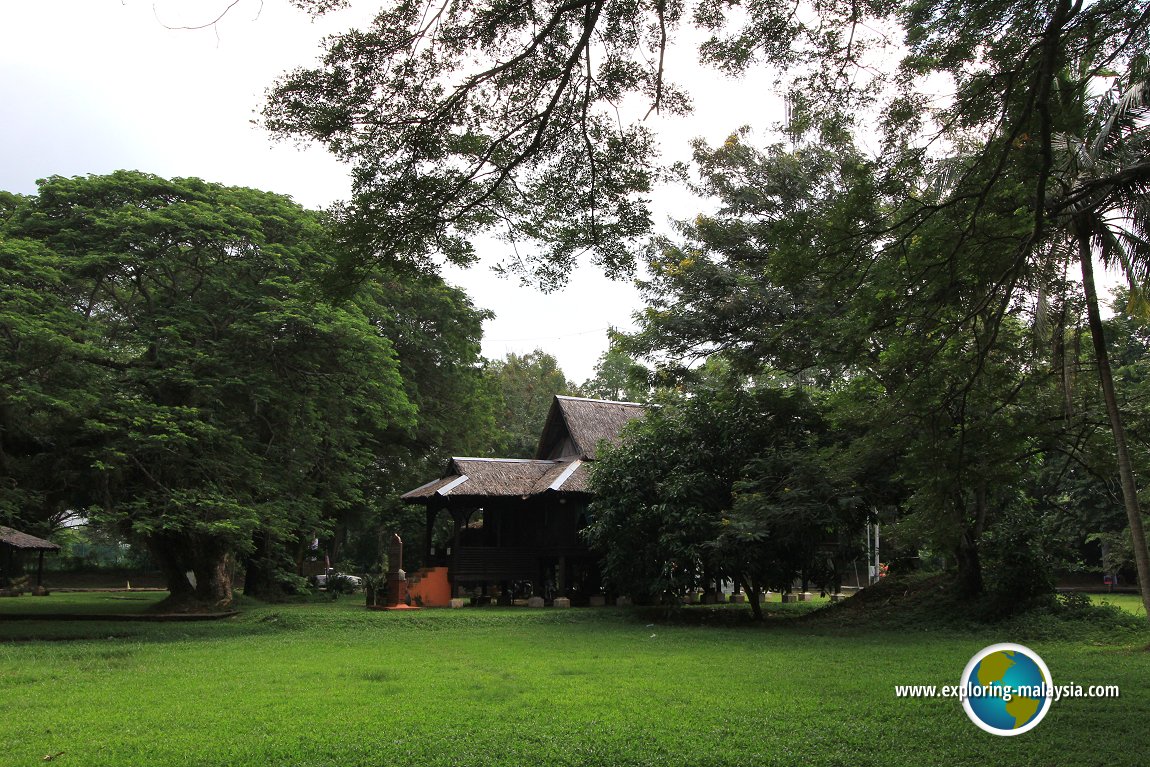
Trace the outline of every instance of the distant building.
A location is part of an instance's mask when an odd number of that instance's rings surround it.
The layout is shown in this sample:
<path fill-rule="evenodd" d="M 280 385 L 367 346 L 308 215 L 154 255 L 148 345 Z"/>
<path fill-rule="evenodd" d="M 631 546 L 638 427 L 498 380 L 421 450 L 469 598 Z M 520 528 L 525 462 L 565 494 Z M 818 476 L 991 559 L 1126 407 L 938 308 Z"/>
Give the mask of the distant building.
<path fill-rule="evenodd" d="M 568 596 L 576 605 L 601 590 L 598 563 L 579 535 L 587 523 L 589 461 L 594 461 L 600 443 L 618 444 L 623 426 L 646 412 L 641 404 L 557 396 L 552 403 L 534 459 L 451 458 L 443 476 L 401 496 L 405 502 L 427 506 L 425 562 L 432 565 L 414 576 L 410 593 L 428 606 L 441 602 L 443 594 L 479 593 L 482 598 L 492 598 L 507 602 L 529 588 L 539 597 Z M 448 513 L 454 527 L 450 547 L 445 551 L 433 550 L 433 534 L 439 514 Z M 420 589 L 420 581 L 438 580 L 441 587 Z M 445 579 L 450 590 L 441 588 Z"/>

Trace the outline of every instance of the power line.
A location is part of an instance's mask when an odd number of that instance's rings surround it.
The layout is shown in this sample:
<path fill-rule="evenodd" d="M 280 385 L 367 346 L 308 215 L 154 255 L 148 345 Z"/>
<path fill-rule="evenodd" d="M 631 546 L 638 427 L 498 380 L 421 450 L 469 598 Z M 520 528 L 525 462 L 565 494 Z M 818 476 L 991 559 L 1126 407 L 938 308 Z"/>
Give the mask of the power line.
<path fill-rule="evenodd" d="M 612 328 L 610 326 L 559 335 L 549 335 L 532 337 L 497 339 L 484 339 L 484 341 L 492 343 L 508 343 L 549 340 L 560 340 L 567 338 L 587 335 L 606 331 Z"/>

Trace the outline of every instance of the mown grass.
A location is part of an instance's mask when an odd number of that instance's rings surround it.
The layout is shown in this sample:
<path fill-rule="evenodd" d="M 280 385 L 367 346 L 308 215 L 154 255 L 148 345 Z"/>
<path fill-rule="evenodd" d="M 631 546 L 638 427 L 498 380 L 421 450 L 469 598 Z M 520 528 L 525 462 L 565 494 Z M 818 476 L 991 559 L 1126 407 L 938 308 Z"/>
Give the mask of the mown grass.
<path fill-rule="evenodd" d="M 0 600 L 0 620 L 4 615 L 55 614 L 81 613 L 86 614 L 114 614 L 143 613 L 168 596 L 166 591 L 111 591 L 107 592 L 55 592 L 42 598 L 28 595 Z"/>
<path fill-rule="evenodd" d="M 1016 765 L 1143 765 L 1150 750 L 1150 654 L 1144 650 L 1149 634 L 1102 611 L 1077 638 L 1074 623 L 1055 640 L 1019 636 L 1027 629 L 918 630 L 852 627 L 848 621 L 790 620 L 809 606 L 775 605 L 764 625 L 703 626 L 628 610 L 473 609 L 386 613 L 364 611 L 358 600 L 345 600 L 281 605 L 244 604 L 240 617 L 212 623 L 187 624 L 0 622 L 0 765 L 31 765 L 58 754 L 53 763 L 92 766 L 302 765 L 351 767 L 385 765 L 897 765 L 1007 764 Z M 956 700 L 894 698 L 897 684 L 954 684 L 970 656 L 989 643 L 1022 640 L 1043 655 L 1057 683 L 1120 684 L 1119 700 L 1062 700 L 1036 730 L 1016 738 L 996 738 L 973 727 Z"/>
<path fill-rule="evenodd" d="M 1142 616 L 1146 616 L 1146 610 L 1139 595 L 1135 594 L 1131 594 L 1115 593 L 1116 594 L 1090 594 L 1090 600 L 1094 603 L 1100 605 L 1112 605 L 1132 614 Z"/>

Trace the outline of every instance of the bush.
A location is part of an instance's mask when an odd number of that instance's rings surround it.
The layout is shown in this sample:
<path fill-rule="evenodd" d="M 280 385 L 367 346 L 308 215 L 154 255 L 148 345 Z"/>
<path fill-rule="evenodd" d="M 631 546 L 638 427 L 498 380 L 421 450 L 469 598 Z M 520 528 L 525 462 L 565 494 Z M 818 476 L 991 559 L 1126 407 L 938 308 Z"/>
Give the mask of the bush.
<path fill-rule="evenodd" d="M 326 579 L 326 589 L 328 593 L 333 595 L 348 594 L 354 594 L 358 589 L 357 583 L 351 578 L 342 574 L 333 574 Z"/>
<path fill-rule="evenodd" d="M 986 595 L 986 607 L 992 616 L 1005 616 L 1018 613 L 1041 604 L 1050 604 L 1054 594 L 1054 560 L 1037 514 L 1030 508 L 1015 508 L 1005 513 L 982 539 L 983 578 Z"/>

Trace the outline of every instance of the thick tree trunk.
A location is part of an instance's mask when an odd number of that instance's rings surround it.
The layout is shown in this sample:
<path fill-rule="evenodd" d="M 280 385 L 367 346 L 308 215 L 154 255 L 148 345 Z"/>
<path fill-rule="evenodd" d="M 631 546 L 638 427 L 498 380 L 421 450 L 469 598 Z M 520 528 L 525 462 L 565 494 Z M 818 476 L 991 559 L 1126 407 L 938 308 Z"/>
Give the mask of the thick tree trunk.
<path fill-rule="evenodd" d="M 233 569 L 234 559 L 230 552 L 225 550 L 210 553 L 200 559 L 194 568 L 197 576 L 196 598 L 198 602 L 218 610 L 227 610 L 231 608 L 234 600 L 233 577 Z"/>
<path fill-rule="evenodd" d="M 152 538 L 147 541 L 147 545 L 153 559 L 163 574 L 169 590 L 169 597 L 161 602 L 158 609 L 165 611 L 171 606 L 183 604 L 194 601 L 195 597 L 195 588 L 187 576 L 188 570 L 182 558 L 177 555 L 173 546 L 165 540 L 158 538 Z"/>
<path fill-rule="evenodd" d="M 233 601 L 232 555 L 227 547 L 215 541 L 207 540 L 195 540 L 171 536 L 154 536 L 147 541 L 148 547 L 166 579 L 170 595 L 155 608 L 161 612 L 213 612 L 230 609 Z"/>
<path fill-rule="evenodd" d="M 976 486 L 974 497 L 974 520 L 971 524 L 967 494 L 960 489 L 953 492 L 950 498 L 953 529 L 960 531 L 952 550 L 955 557 L 957 570 L 955 588 L 959 597 L 963 599 L 970 599 L 980 596 L 984 590 L 984 586 L 978 542 L 981 537 L 985 513 L 984 507 L 980 505 L 983 499 Z"/>
<path fill-rule="evenodd" d="M 1128 451 L 1121 413 L 1118 406 L 1093 276 L 1092 252 L 1087 239 L 1079 237 L 1079 254 L 1089 322 L 1101 386 L 1114 440 L 1124 505 L 1131 534 L 1142 600 L 1150 620 L 1150 556 L 1138 501 L 1136 484 Z"/>

